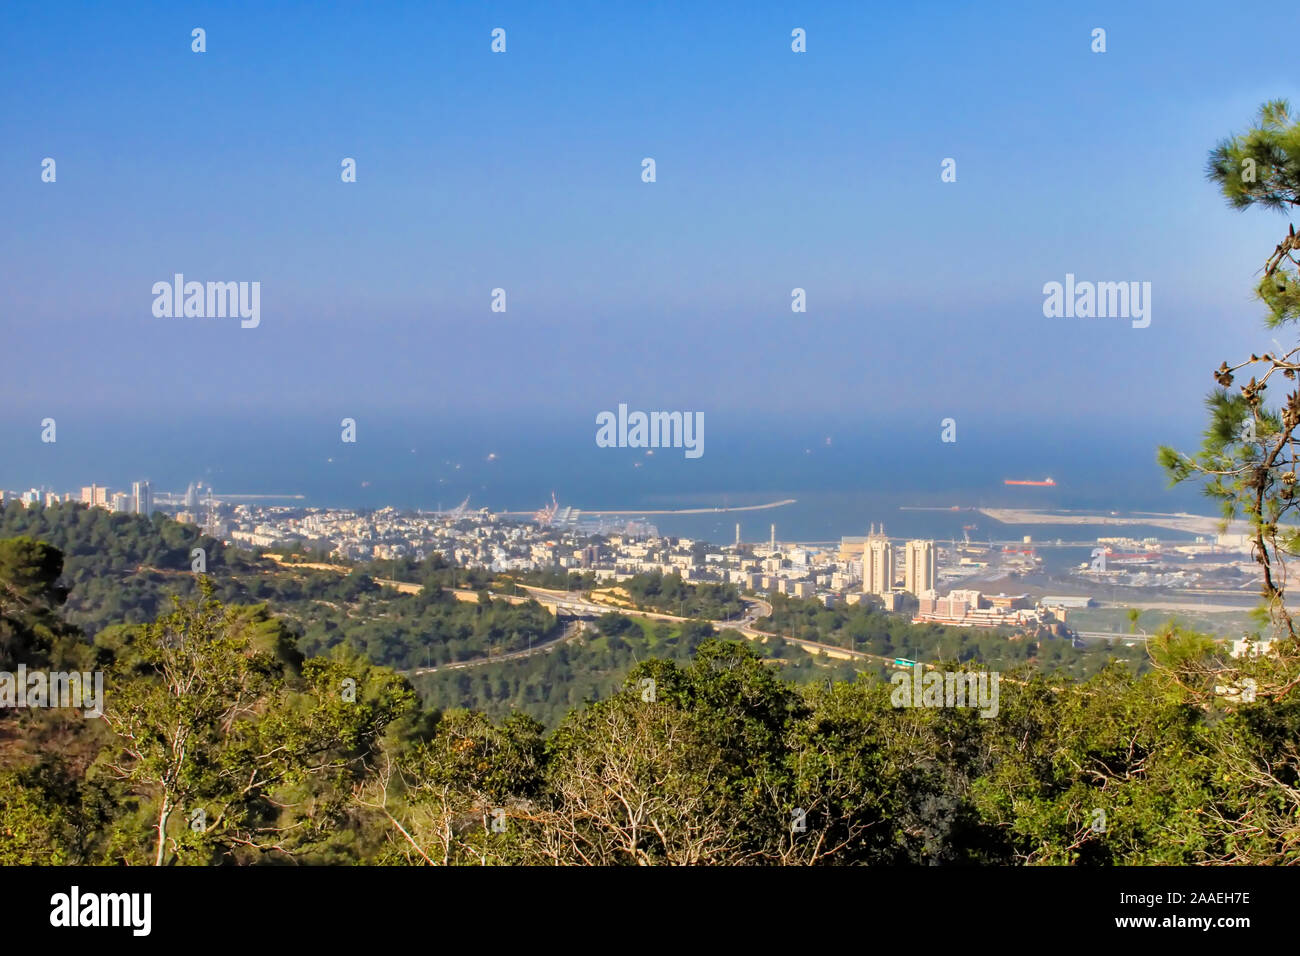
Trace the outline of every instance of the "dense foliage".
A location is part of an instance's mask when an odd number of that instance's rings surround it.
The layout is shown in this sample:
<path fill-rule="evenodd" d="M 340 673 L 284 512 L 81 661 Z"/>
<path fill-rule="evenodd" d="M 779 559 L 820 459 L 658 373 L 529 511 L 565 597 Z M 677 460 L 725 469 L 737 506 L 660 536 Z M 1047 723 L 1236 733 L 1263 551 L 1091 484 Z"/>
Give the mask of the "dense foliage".
<path fill-rule="evenodd" d="M 453 567 L 438 555 L 410 567 L 388 562 L 354 566 L 348 574 L 277 563 L 202 536 L 196 528 L 157 514 L 148 519 L 72 503 L 29 508 L 13 502 L 0 506 L 0 535 L 36 537 L 65 553 L 62 584 L 70 589 L 64 618 L 93 636 L 106 627 L 149 623 L 170 608 L 172 596 L 193 597 L 202 578 L 217 599 L 228 603 L 273 605 L 304 654 L 315 656 L 342 644 L 378 664 L 404 669 L 506 653 L 548 640 L 558 634 L 557 620 L 538 605 L 457 601 L 442 588 L 485 589 L 491 582 L 490 574 Z M 404 594 L 380 586 L 376 579 L 410 581 L 426 585 L 420 594 Z M 191 570 L 193 548 L 204 548 L 206 573 L 200 577 Z"/>
<path fill-rule="evenodd" d="M 505 661 L 486 667 L 446 670 L 411 678 L 422 698 L 442 706 L 478 710 L 494 718 L 504 718 L 514 713 L 525 713 L 549 729 L 561 723 L 572 710 L 590 701 L 608 698 L 620 690 L 628 673 L 640 662 L 652 657 L 687 664 L 704 641 L 714 637 L 741 639 L 732 631 L 717 631 L 710 621 L 668 622 L 610 612 L 596 621 L 591 629 L 557 645 L 553 653 Z M 777 640 L 754 645 L 756 652 L 779 666 L 785 679 L 797 683 L 854 678 L 861 665 L 816 658 L 792 644 Z"/>
<path fill-rule="evenodd" d="M 32 668 L 76 656 L 109 674 L 103 720 L 55 709 L 10 711 L 0 718 L 0 862 L 205 863 L 299 862 L 647 864 L 1300 863 L 1300 704 L 1292 698 L 1236 699 L 1217 693 L 1213 642 L 1171 630 L 1154 644 L 1155 668 L 1141 677 L 1113 667 L 1082 683 L 1023 671 L 1003 674 L 998 713 L 990 720 L 971 707 L 897 707 L 890 685 L 865 674 L 850 682 L 794 684 L 750 643 L 707 637 L 707 622 L 664 637 L 684 660 L 649 659 L 633 666 L 616 694 L 575 705 L 552 732 L 520 713 L 496 720 L 458 708 L 423 715 L 403 678 L 343 649 L 303 660 L 284 625 L 261 608 L 224 607 L 206 586 L 151 624 L 103 630 L 91 648 L 57 623 L 59 556 L 21 539 L 0 544 L 7 651 Z M 1239 666 L 1265 686 L 1284 678 L 1285 659 L 1262 658 Z M 605 649 L 643 624 L 611 613 L 597 627 Z"/>

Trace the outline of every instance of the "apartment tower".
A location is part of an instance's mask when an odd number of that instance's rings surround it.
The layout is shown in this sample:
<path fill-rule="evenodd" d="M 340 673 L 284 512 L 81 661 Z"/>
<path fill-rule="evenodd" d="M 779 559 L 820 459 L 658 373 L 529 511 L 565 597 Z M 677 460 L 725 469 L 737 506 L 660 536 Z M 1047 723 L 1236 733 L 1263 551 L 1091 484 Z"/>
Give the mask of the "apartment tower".
<path fill-rule="evenodd" d="M 881 595 L 888 594 L 892 588 L 894 577 L 894 563 L 893 546 L 883 533 L 878 534 L 873 532 L 868 537 L 864 547 L 863 560 L 863 593 Z"/>
<path fill-rule="evenodd" d="M 936 580 L 936 557 L 934 540 L 909 540 L 905 547 L 904 585 L 906 591 L 918 597 L 925 592 L 935 588 Z"/>

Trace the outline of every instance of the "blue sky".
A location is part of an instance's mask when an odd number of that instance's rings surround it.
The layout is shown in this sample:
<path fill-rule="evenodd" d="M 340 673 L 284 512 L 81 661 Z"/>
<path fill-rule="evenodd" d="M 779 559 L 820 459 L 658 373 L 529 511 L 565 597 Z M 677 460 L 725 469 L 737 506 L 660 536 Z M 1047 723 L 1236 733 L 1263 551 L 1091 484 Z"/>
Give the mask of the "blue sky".
<path fill-rule="evenodd" d="M 933 429 L 948 415 L 990 428 L 1139 429 L 1157 441 L 1196 430 L 1213 366 L 1270 344 L 1249 287 L 1287 221 L 1274 213 L 1230 211 L 1203 178 L 1205 154 L 1221 136 L 1244 128 L 1263 99 L 1299 96 L 1293 63 L 1254 29 L 1226 29 L 1222 5 L 1180 3 L 1056 5 L 1039 3 L 801 4 L 6 4 L 0 15 L 0 333 L 0 427 L 25 430 L 41 416 L 173 422 L 191 415 L 504 417 L 584 424 L 613 407 L 698 409 L 741 428 L 775 420 Z M 192 279 L 261 281 L 261 327 L 241 330 L 237 321 L 153 317 L 151 286 L 178 271 Z M 1152 326 L 1133 330 L 1124 319 L 1044 319 L 1042 285 L 1070 272 L 1082 279 L 1152 282 Z M 357 159 L 358 183 L 340 183 L 341 158 Z M 808 313 L 790 312 L 791 288 L 807 289 Z M 489 52 L 492 28 L 507 29 L 507 53 Z M 489 311 L 492 288 L 507 289 L 508 312 Z M 807 30 L 808 53 L 790 52 L 792 28 Z M 207 53 L 191 53 L 190 29 L 207 30 Z M 1107 29 L 1107 53 L 1090 52 L 1092 28 Z M 641 159 L 656 158 L 658 182 L 641 183 Z M 57 183 L 39 181 L 44 156 L 57 160 Z M 939 181 L 943 158 L 957 159 L 957 183 Z"/>

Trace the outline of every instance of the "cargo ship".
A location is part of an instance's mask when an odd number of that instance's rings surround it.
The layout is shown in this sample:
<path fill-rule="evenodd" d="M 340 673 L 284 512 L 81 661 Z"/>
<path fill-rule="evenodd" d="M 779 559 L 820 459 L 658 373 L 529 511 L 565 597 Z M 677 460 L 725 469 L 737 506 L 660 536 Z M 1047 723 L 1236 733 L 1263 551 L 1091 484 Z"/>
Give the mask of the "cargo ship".
<path fill-rule="evenodd" d="M 1106 553 L 1106 560 L 1107 564 L 1128 565 L 1149 565 L 1161 561 L 1163 557 L 1162 551 L 1152 550 L 1137 552 L 1115 552 L 1108 549 Z"/>
<path fill-rule="evenodd" d="M 1004 480 L 1004 485 L 1045 487 L 1054 487 L 1057 483 L 1050 477 L 1040 481 L 1032 480 L 1022 480 L 1010 479 Z"/>

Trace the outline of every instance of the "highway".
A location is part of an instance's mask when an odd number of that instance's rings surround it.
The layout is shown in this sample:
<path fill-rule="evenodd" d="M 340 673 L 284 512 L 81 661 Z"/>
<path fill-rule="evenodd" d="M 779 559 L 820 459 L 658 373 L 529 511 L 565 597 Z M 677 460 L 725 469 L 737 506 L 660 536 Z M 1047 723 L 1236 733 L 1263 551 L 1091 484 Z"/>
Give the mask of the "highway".
<path fill-rule="evenodd" d="M 768 602 L 756 597 L 745 599 L 747 612 L 737 621 L 709 621 L 719 630 L 733 630 L 747 639 L 761 643 L 777 637 L 812 654 L 823 654 L 832 659 L 844 660 L 873 661 L 891 665 L 894 659 L 840 647 L 757 630 L 753 625 L 760 618 L 770 616 L 772 609 Z M 630 616 L 681 623 L 692 618 L 656 612 L 617 608 L 587 600 L 582 592 L 560 591 L 525 585 L 519 585 L 529 596 L 561 615 L 583 618 L 598 617 L 612 611 Z M 568 627 L 559 639 L 538 644 L 532 648 L 503 655 L 399 672 L 414 675 L 479 666 L 509 660 L 515 660 L 541 653 L 548 653 L 560 644 L 574 639 L 586 629 L 585 625 L 577 628 Z M 406 594 L 421 593 L 424 585 L 377 578 L 376 583 Z M 352 569 L 340 565 L 308 564 L 287 566 L 310 567 L 348 573 Z M 514 595 L 493 593 L 493 598 L 518 601 L 523 599 Z M 459 589 L 446 588 L 454 593 Z"/>
<path fill-rule="evenodd" d="M 588 620 L 611 612 L 637 617 L 680 623 L 693 620 L 685 616 L 616 607 L 587 600 L 582 592 L 555 590 L 520 584 L 529 597 L 558 614 L 581 619 L 569 623 L 559 638 L 536 644 L 531 648 L 505 654 L 434 666 L 397 671 L 405 675 L 416 676 L 447 670 L 458 670 L 525 658 L 538 654 L 549 653 L 561 644 L 573 641 L 590 629 Z M 758 630 L 754 625 L 757 620 L 772 615 L 771 603 L 756 597 L 744 598 L 747 610 L 738 621 L 709 621 L 718 630 L 731 630 L 752 641 L 763 643 L 777 636 L 813 655 L 822 654 L 831 659 L 870 662 L 893 666 L 893 658 Z M 1135 641 L 1146 636 L 1111 632 L 1079 632 L 1078 636 L 1086 641 L 1130 639 Z M 421 592 L 424 585 L 377 578 L 376 583 L 410 595 Z M 493 593 L 492 598 L 520 602 L 527 600 L 521 596 Z M 446 588 L 464 601 L 471 592 L 477 600 L 477 592 Z M 334 565 L 313 565 L 317 568 L 348 572 L 350 568 Z M 924 669 L 932 669 L 933 665 L 923 664 Z"/>
<path fill-rule="evenodd" d="M 746 598 L 746 613 L 737 621 L 709 621 L 719 630 L 732 630 L 751 640 L 761 642 L 780 636 L 788 643 L 814 654 L 823 654 L 832 659 L 871 661 L 892 664 L 893 659 L 831 645 L 760 631 L 753 626 L 756 621 L 771 614 L 771 604 L 758 598 Z M 583 618 L 593 618 L 612 612 L 628 616 L 682 623 L 693 618 L 658 612 L 618 608 L 590 601 L 581 592 L 561 591 L 521 585 L 521 589 L 544 606 L 552 607 L 559 614 Z M 523 658 L 540 653 L 548 653 L 561 643 L 572 640 L 585 630 L 584 626 L 576 629 L 569 628 L 560 639 L 536 645 L 530 650 L 515 651 L 509 654 L 401 672 L 414 675 L 449 669 L 457 669 Z M 397 588 L 405 593 L 419 593 L 422 585 L 380 580 L 380 584 Z M 499 599 L 509 595 L 493 595 Z"/>
<path fill-rule="evenodd" d="M 1148 636 L 1144 633 L 1133 634 L 1126 632 L 1101 632 L 1079 631 L 1075 634 L 1083 641 L 1108 641 L 1112 642 L 1120 640 L 1135 643 L 1148 641 Z"/>
<path fill-rule="evenodd" d="M 758 630 L 753 625 L 760 618 L 770 616 L 772 609 L 769 603 L 759 598 L 744 598 L 747 605 L 746 613 L 737 621 L 709 621 L 719 630 L 732 630 L 751 640 L 761 642 L 777 637 L 812 654 L 823 654 L 832 659 L 874 661 L 892 665 L 894 659 L 836 646 Z M 598 616 L 612 611 L 630 616 L 684 623 L 692 618 L 662 613 L 613 607 L 586 600 L 580 592 L 559 592 L 524 586 L 541 603 L 554 602 L 559 610 L 569 614 L 577 613 Z"/>
<path fill-rule="evenodd" d="M 537 643 L 530 648 L 501 655 L 487 657 L 429 667 L 397 671 L 397 673 L 409 676 L 416 676 L 443 671 L 457 670 L 520 659 L 541 653 L 549 653 L 560 645 L 573 640 L 589 628 L 589 624 L 581 619 L 568 623 L 559 639 Z"/>

